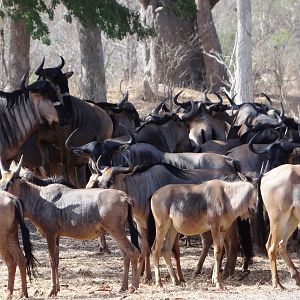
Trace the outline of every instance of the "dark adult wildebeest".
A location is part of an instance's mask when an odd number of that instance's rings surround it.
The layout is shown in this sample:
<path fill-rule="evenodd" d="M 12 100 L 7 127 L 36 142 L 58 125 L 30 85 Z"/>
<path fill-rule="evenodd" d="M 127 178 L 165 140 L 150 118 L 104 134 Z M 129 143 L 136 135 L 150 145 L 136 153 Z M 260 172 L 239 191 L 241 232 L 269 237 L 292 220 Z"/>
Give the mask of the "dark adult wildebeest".
<path fill-rule="evenodd" d="M 299 273 L 292 261 L 287 250 L 287 243 L 290 237 L 297 227 L 300 221 L 300 166 L 296 165 L 284 164 L 264 174 L 261 181 L 261 195 L 269 217 L 270 227 L 270 234 L 266 246 L 269 258 L 272 277 L 272 284 L 274 288 L 283 288 L 280 282 L 276 265 L 277 252 L 279 253 L 286 264 L 292 277 L 298 286 L 300 286 L 300 278 Z"/>
<path fill-rule="evenodd" d="M 58 274 L 59 254 L 59 237 L 64 236 L 84 240 L 95 239 L 106 232 L 111 234 L 121 248 L 124 262 L 124 271 L 121 290 L 126 290 L 128 287 L 128 282 L 129 262 L 132 266 L 132 286 L 135 290 L 139 285 L 139 280 L 137 272 L 137 263 L 139 255 L 138 244 L 138 233 L 133 224 L 131 215 L 132 199 L 128 197 L 126 193 L 112 189 L 95 189 L 91 190 L 87 189 L 73 189 L 63 184 L 50 184 L 51 182 L 45 182 L 43 187 L 27 180 L 23 180 L 18 176 L 21 166 L 21 159 L 15 172 L 7 172 L 0 181 L 0 185 L 2 189 L 20 197 L 24 208 L 24 214 L 37 228 L 40 233 L 46 237 L 48 247 L 51 270 L 52 281 L 52 285 L 49 296 L 55 296 L 60 289 Z M 127 220 L 129 225 L 132 242 L 128 240 L 125 230 Z M 41 184 L 41 179 L 37 183 Z"/>
<path fill-rule="evenodd" d="M 11 299 L 13 292 L 16 269 L 18 265 L 21 277 L 21 297 L 28 297 L 26 274 L 26 267 L 29 278 L 30 278 L 35 269 L 35 259 L 32 253 L 32 246 L 30 239 L 29 231 L 23 219 L 23 212 L 21 203 L 18 198 L 5 191 L 0 191 L 0 253 L 8 269 L 7 299 Z M 23 242 L 24 255 L 20 247 L 18 235 L 18 223 L 20 226 Z"/>
<path fill-rule="evenodd" d="M 86 159 L 85 164 L 82 163 L 82 159 L 70 154 L 65 147 L 65 142 L 68 136 L 78 127 L 77 133 L 72 136 L 72 144 L 77 145 L 81 145 L 95 139 L 98 141 L 106 139 L 111 137 L 113 132 L 113 124 L 112 120 L 106 111 L 93 103 L 84 101 L 69 94 L 68 78 L 74 73 L 70 72 L 63 73 L 62 69 L 65 63 L 63 58 L 61 56 L 61 64 L 56 67 L 44 69 L 44 59 L 39 67 L 36 71 L 36 74 L 40 76 L 38 80 L 44 76 L 57 92 L 59 99 L 64 105 L 65 109 L 68 113 L 67 117 L 69 125 L 61 129 L 56 136 L 50 135 L 45 135 L 43 131 L 38 138 L 41 142 L 47 148 L 42 150 L 46 153 L 47 151 L 48 143 L 54 144 L 59 149 L 63 166 L 62 174 L 67 178 L 72 180 L 72 182 L 80 186 L 86 183 L 85 179 L 81 180 L 75 179 L 75 170 L 76 164 L 79 166 L 76 171 L 84 171 L 87 161 Z"/>
<path fill-rule="evenodd" d="M 59 122 L 59 119 L 62 119 L 63 106 L 58 99 L 55 91 L 48 82 L 42 80 L 34 83 L 26 87 L 25 83 L 28 73 L 28 71 L 23 78 L 21 86 L 22 86 L 22 90 L 18 90 L 11 93 L 0 91 L 0 97 L 5 98 L 7 107 L 2 107 L 0 122 L 0 168 L 2 173 L 8 170 L 8 161 L 14 157 L 18 152 L 23 143 L 30 137 L 40 124 L 47 122 L 50 126 Z"/>
<path fill-rule="evenodd" d="M 234 174 L 231 172 L 226 172 L 221 169 L 201 169 L 181 170 L 170 165 L 165 164 L 163 165 L 156 165 L 145 170 L 138 170 L 138 167 L 133 168 L 133 166 L 127 167 L 120 167 L 104 168 L 102 175 L 94 174 L 91 177 L 87 185 L 87 188 L 97 187 L 104 188 L 114 188 L 125 191 L 134 201 L 133 213 L 137 226 L 139 232 L 141 236 L 142 245 L 141 262 L 149 253 L 147 234 L 148 229 L 147 219 L 150 212 L 150 205 L 149 200 L 152 194 L 159 188 L 171 183 L 200 183 L 211 179 Z M 151 279 L 151 272 L 148 258 L 146 261 L 146 279 Z M 179 246 L 175 244 L 175 259 L 179 262 Z M 178 264 L 177 268 L 181 282 L 184 281 L 180 265 Z"/>
<path fill-rule="evenodd" d="M 152 248 L 152 253 L 154 257 L 156 282 L 157 286 L 162 286 L 159 270 L 159 260 L 162 250 L 173 284 L 177 285 L 179 282 L 171 263 L 171 251 L 177 232 L 187 235 L 193 235 L 209 231 L 211 231 L 214 245 L 214 252 L 215 262 L 213 271 L 212 282 L 216 287 L 220 288 L 220 264 L 225 234 L 235 220 L 240 216 L 244 217 L 249 215 L 249 209 L 254 208 L 256 203 L 257 189 L 252 183 L 243 181 L 237 182 L 227 182 L 216 179 L 197 185 L 193 184 L 168 185 L 161 188 L 154 193 L 151 198 L 151 209 L 155 221 L 156 233 L 155 243 Z"/>

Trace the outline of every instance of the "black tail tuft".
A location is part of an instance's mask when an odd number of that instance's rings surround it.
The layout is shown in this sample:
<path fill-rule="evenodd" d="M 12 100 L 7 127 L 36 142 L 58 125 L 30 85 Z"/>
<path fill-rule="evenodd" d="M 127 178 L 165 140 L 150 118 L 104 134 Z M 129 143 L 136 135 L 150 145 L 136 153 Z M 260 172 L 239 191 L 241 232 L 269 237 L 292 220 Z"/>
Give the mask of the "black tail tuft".
<path fill-rule="evenodd" d="M 139 238 L 139 233 L 134 224 L 132 216 L 132 208 L 131 204 L 128 203 L 128 222 L 131 239 L 131 242 L 140 250 L 138 238 Z"/>
<path fill-rule="evenodd" d="M 15 206 L 15 210 L 16 218 L 20 226 L 23 243 L 23 250 L 24 248 L 25 255 L 27 262 L 27 273 L 31 281 L 32 276 L 36 277 L 36 263 L 37 261 L 33 254 L 33 249 L 32 244 L 30 240 L 30 234 L 28 229 L 25 223 L 23 218 L 22 207 L 21 203 L 17 200 L 14 201 Z"/>
<path fill-rule="evenodd" d="M 241 218 L 238 218 L 237 221 L 238 228 L 241 244 L 243 255 L 245 259 L 245 261 L 249 262 L 252 260 L 253 254 L 253 249 L 251 235 L 250 228 L 250 224 L 248 220 L 241 220 Z"/>
<path fill-rule="evenodd" d="M 149 249 L 151 249 L 154 243 L 156 236 L 156 230 L 154 217 L 152 211 L 150 210 L 147 220 L 147 226 L 148 232 L 147 237 L 148 241 Z"/>
<path fill-rule="evenodd" d="M 254 223 L 257 239 L 257 244 L 260 250 L 266 255 L 266 247 L 265 247 L 267 240 L 267 234 L 268 236 L 266 222 L 264 218 L 263 205 L 263 201 L 261 193 L 261 180 L 259 180 L 257 185 L 258 193 L 258 199 L 254 215 Z"/>

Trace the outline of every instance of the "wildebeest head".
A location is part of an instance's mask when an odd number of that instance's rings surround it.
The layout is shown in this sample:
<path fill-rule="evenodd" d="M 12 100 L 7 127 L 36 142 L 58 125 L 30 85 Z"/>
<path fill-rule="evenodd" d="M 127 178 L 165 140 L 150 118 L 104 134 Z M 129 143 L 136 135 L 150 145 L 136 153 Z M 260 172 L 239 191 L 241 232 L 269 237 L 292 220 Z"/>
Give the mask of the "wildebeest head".
<path fill-rule="evenodd" d="M 77 129 L 73 131 L 67 139 L 65 143 L 66 148 L 70 151 L 79 156 L 83 155 L 92 158 L 93 162 L 96 163 L 98 168 L 105 166 L 111 166 L 112 152 L 117 148 L 123 145 L 128 145 L 133 143 L 134 139 L 132 135 L 129 136 L 107 139 L 103 141 L 92 141 L 88 143 L 83 145 L 77 146 L 72 145 L 72 140 L 78 131 L 78 127 Z"/>
<path fill-rule="evenodd" d="M 262 148 L 256 149 L 254 145 L 253 144 L 256 137 L 256 136 L 260 134 L 260 132 L 259 132 L 249 141 L 248 145 L 250 150 L 255 153 L 258 154 L 269 153 L 270 169 L 271 169 L 276 167 L 282 164 L 288 163 L 289 161 L 290 156 L 292 152 L 295 148 L 300 147 L 300 143 L 295 143 L 285 137 L 281 138 L 278 135 L 278 138 L 267 146 Z"/>
<path fill-rule="evenodd" d="M 3 172 L 2 170 L 2 177 L 0 181 L 0 189 L 4 191 L 10 192 L 15 195 L 19 195 L 19 185 L 20 173 L 23 160 L 23 154 L 15 170 L 11 170 Z"/>
<path fill-rule="evenodd" d="M 52 83 L 57 87 L 59 87 L 59 91 L 63 96 L 65 93 L 69 93 L 68 79 L 73 75 L 73 72 L 69 72 L 63 73 L 62 71 L 63 65 L 64 67 L 65 62 L 62 56 L 60 56 L 61 60 L 61 63 L 56 67 L 48 68 L 44 68 L 45 57 L 43 60 L 41 64 L 35 72 L 35 74 L 39 76 L 38 80 L 39 80 L 44 76 L 47 78 L 45 79 L 49 81 Z"/>
<path fill-rule="evenodd" d="M 21 90 L 26 93 L 30 92 L 30 98 L 34 105 L 42 120 L 45 120 L 50 126 L 55 123 L 61 122 L 63 120 L 63 116 L 64 108 L 62 104 L 59 99 L 55 90 L 48 81 L 44 80 L 40 80 L 33 83 L 27 86 L 25 83 L 29 73 L 29 69 L 23 77 L 21 81 Z"/>

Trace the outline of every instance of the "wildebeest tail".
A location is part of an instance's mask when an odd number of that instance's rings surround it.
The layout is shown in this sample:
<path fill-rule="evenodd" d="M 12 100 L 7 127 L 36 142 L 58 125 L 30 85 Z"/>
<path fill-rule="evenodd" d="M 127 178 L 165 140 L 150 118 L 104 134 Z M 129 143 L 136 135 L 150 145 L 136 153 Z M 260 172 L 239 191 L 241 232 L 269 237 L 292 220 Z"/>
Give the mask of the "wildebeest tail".
<path fill-rule="evenodd" d="M 147 237 L 148 241 L 149 249 L 151 249 L 154 243 L 156 236 L 156 230 L 154 217 L 151 208 L 147 219 Z M 150 203 L 150 200 L 149 201 Z"/>
<path fill-rule="evenodd" d="M 248 265 L 251 260 L 253 256 L 253 249 L 251 235 L 250 228 L 250 224 L 248 220 L 241 220 L 241 218 L 238 218 L 237 221 L 238 228 L 240 239 L 242 250 L 243 255 L 246 263 L 247 264 L 246 268 L 244 265 L 244 268 L 248 269 Z"/>
<path fill-rule="evenodd" d="M 265 254 L 266 254 L 266 247 L 265 247 L 267 239 L 267 231 L 266 220 L 265 222 L 263 207 L 264 207 L 263 202 L 261 191 L 261 178 L 260 178 L 257 185 L 258 193 L 258 198 L 257 203 L 255 208 L 254 219 L 254 225 L 257 238 L 257 243 L 260 250 Z"/>
<path fill-rule="evenodd" d="M 20 226 L 23 243 L 23 247 L 25 255 L 27 262 L 27 274 L 31 280 L 32 274 L 35 278 L 36 275 L 36 271 L 35 273 L 36 267 L 36 263 L 37 261 L 33 254 L 33 249 L 32 244 L 30 240 L 30 235 L 29 230 L 26 225 L 24 221 L 23 216 L 22 204 L 16 199 L 13 200 L 15 207 L 15 212 L 16 218 Z"/>
<path fill-rule="evenodd" d="M 138 239 L 139 237 L 139 233 L 133 221 L 132 212 L 132 201 L 128 202 L 128 222 L 129 230 L 131 238 L 131 242 L 140 250 Z"/>

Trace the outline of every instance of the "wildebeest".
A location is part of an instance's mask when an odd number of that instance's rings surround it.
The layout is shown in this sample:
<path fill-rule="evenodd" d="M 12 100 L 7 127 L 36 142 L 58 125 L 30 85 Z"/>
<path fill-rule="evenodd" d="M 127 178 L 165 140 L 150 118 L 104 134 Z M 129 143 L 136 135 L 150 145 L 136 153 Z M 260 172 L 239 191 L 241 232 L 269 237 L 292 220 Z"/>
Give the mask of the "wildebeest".
<path fill-rule="evenodd" d="M 23 215 L 22 205 L 18 198 L 5 191 L 0 191 L 0 224 L 1 222 L 0 231 L 0 253 L 8 269 L 7 299 L 11 299 L 13 292 L 16 269 L 18 265 L 21 277 L 21 297 L 28 297 L 26 274 L 26 268 L 29 279 L 36 268 L 35 259 L 32 252 L 32 244 L 31 244 L 29 231 L 24 222 Z M 23 242 L 24 255 L 19 245 L 18 230 L 18 223 L 20 226 Z"/>
<path fill-rule="evenodd" d="M 154 259 L 156 284 L 162 286 L 159 269 L 159 260 L 162 250 L 173 284 L 179 283 L 171 262 L 171 251 L 177 232 L 187 235 L 193 235 L 209 231 L 211 231 L 214 245 L 214 254 L 215 262 L 213 270 L 212 282 L 216 287 L 220 288 L 220 264 L 225 234 L 235 220 L 240 216 L 242 217 L 249 216 L 249 209 L 254 208 L 256 203 L 257 189 L 252 183 L 243 181 L 235 182 L 226 182 L 218 179 L 214 179 L 197 185 L 193 184 L 167 185 L 154 192 L 151 198 L 151 209 L 155 222 L 156 232 L 156 236 L 152 251 Z"/>
<path fill-rule="evenodd" d="M 261 196 L 269 217 L 270 227 L 270 231 L 268 240 L 266 246 L 268 254 L 272 276 L 272 284 L 274 288 L 283 288 L 280 282 L 276 265 L 277 252 L 279 253 L 286 264 L 292 277 L 298 286 L 300 286 L 300 280 L 299 273 L 292 261 L 288 253 L 287 247 L 287 243 L 290 237 L 297 227 L 300 221 L 300 166 L 296 165 L 284 164 L 264 174 L 261 181 Z"/>
<path fill-rule="evenodd" d="M 8 160 L 12 159 L 18 152 L 23 143 L 27 140 L 40 124 L 47 122 L 50 125 L 58 123 L 60 118 L 59 114 L 63 112 L 63 105 L 59 102 L 55 91 L 47 81 L 43 80 L 34 83 L 26 87 L 25 83 L 28 73 L 28 71 L 23 78 L 21 83 L 22 89 L 10 93 L 6 92 L 0 91 L 0 97 L 5 98 L 7 107 L 2 107 L 0 122 L 0 168 L 2 173 L 8 170 Z"/>
<path fill-rule="evenodd" d="M 104 188 L 114 188 L 125 191 L 134 201 L 133 214 L 139 232 L 141 236 L 142 245 L 141 262 L 147 255 L 148 251 L 147 232 L 148 228 L 147 219 L 150 212 L 150 205 L 149 200 L 154 192 L 161 187 L 171 183 L 200 183 L 211 179 L 233 174 L 232 172 L 224 171 L 221 169 L 199 169 L 181 170 L 173 166 L 165 164 L 162 164 L 147 168 L 138 169 L 138 166 L 122 167 L 116 167 L 106 168 L 102 171 L 102 175 L 93 174 L 90 179 L 87 185 L 87 188 L 97 187 Z M 146 269 L 145 271 L 146 279 L 151 279 L 151 272 L 149 262 L 147 259 Z M 179 263 L 179 249 L 176 254 L 175 258 Z M 180 275 L 181 273 L 180 263 L 177 268 Z M 184 281 L 183 276 L 179 280 Z"/>
<path fill-rule="evenodd" d="M 113 123 L 107 112 L 93 103 L 85 101 L 70 95 L 69 91 L 68 80 L 73 73 L 73 72 L 62 73 L 62 69 L 65 63 L 63 58 L 61 56 L 61 62 L 57 67 L 47 68 L 44 69 L 44 59 L 36 71 L 36 73 L 39 77 L 38 81 L 44 76 L 49 83 L 54 87 L 60 100 L 64 105 L 65 109 L 67 112 L 68 126 L 64 126 L 55 137 L 52 133 L 46 134 L 42 132 L 38 138 L 42 144 L 50 143 L 53 144 L 59 149 L 63 166 L 62 175 L 69 179 L 74 183 L 80 186 L 86 183 L 84 179 L 80 183 L 77 177 L 75 180 L 75 169 L 76 165 L 83 166 L 82 159 L 70 154 L 65 147 L 65 142 L 68 136 L 78 127 L 77 133 L 72 136 L 72 144 L 81 145 L 95 139 L 98 141 L 112 137 L 113 127 Z M 85 171 L 85 165 L 83 167 Z"/>
<path fill-rule="evenodd" d="M 52 181 L 43 183 L 46 186 L 40 186 L 43 181 L 37 180 L 38 185 L 27 180 L 23 180 L 18 176 L 21 166 L 21 159 L 15 172 L 6 172 L 0 182 L 1 190 L 5 190 L 21 198 L 24 209 L 24 214 L 37 228 L 39 232 L 46 238 L 47 242 L 51 269 L 52 286 L 48 296 L 55 296 L 60 289 L 58 274 L 59 254 L 59 237 L 64 236 L 84 240 L 95 239 L 106 232 L 111 234 L 121 248 L 124 262 L 124 271 L 121 290 L 126 290 L 128 287 L 128 282 L 129 262 L 132 266 L 132 286 L 135 290 L 139 285 L 139 280 L 137 272 L 137 263 L 139 255 L 138 244 L 138 233 L 132 221 L 131 215 L 132 199 L 127 196 L 124 192 L 112 189 L 95 189 L 91 190 L 87 189 L 73 189 L 63 184 L 48 184 Z M 128 240 L 125 230 L 127 220 L 129 225 L 132 241 Z M 32 177 L 31 181 L 35 181 L 36 177 Z"/>

